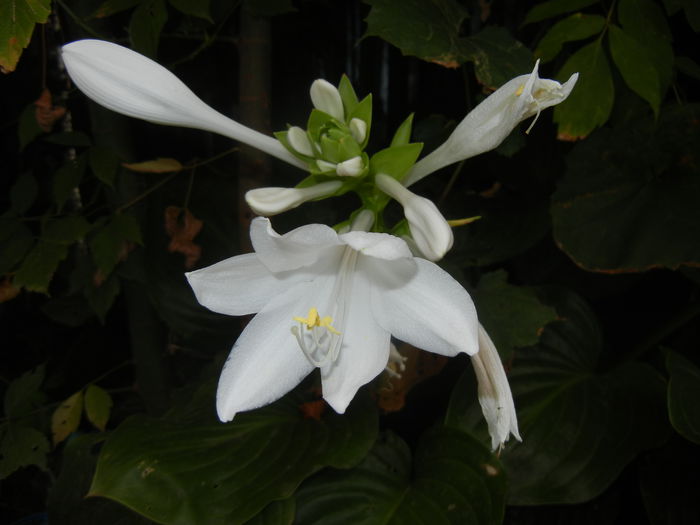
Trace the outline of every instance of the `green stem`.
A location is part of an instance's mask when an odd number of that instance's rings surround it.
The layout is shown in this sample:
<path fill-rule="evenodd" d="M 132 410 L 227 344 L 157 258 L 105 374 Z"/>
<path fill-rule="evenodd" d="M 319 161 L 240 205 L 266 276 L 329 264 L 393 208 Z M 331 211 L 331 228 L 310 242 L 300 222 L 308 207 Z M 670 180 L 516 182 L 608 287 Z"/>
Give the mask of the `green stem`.
<path fill-rule="evenodd" d="M 651 349 L 655 348 L 667 338 L 698 316 L 700 316 L 700 301 L 687 306 L 672 318 L 646 336 L 643 341 L 636 345 L 627 357 L 627 360 L 635 360 L 647 353 Z"/>

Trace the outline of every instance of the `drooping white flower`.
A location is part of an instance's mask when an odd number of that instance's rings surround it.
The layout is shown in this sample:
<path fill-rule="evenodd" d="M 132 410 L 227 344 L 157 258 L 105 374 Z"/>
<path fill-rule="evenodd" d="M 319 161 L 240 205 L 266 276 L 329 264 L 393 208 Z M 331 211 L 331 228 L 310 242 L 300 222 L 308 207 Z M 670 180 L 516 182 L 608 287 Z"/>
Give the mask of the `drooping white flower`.
<path fill-rule="evenodd" d="M 305 170 L 305 163 L 293 156 L 276 139 L 253 130 L 221 114 L 203 102 L 181 81 L 167 69 L 150 59 L 132 50 L 110 42 L 86 39 L 70 43 L 62 47 L 62 57 L 71 78 L 79 89 L 98 104 L 121 114 L 159 124 L 188 127 L 214 132 L 247 144 Z"/>
<path fill-rule="evenodd" d="M 493 450 L 500 449 L 512 434 L 518 441 L 522 441 L 518 428 L 517 417 L 510 387 L 497 349 L 483 326 L 479 324 L 478 333 L 479 351 L 471 357 L 477 380 L 479 401 L 488 426 L 488 430 L 491 437 Z"/>
<path fill-rule="evenodd" d="M 245 196 L 245 200 L 253 211 L 259 215 L 270 216 L 292 209 L 307 201 L 330 195 L 336 191 L 342 186 L 342 182 L 338 181 L 329 181 L 326 182 L 302 188 L 265 187 L 254 189 L 247 192 Z"/>
<path fill-rule="evenodd" d="M 452 246 L 454 239 L 452 229 L 433 202 L 427 198 L 417 195 L 405 188 L 402 183 L 387 174 L 377 174 L 375 178 L 376 185 L 385 193 L 395 199 L 403 206 L 405 216 L 409 224 L 411 234 L 419 251 L 426 258 L 433 261 L 440 260 Z"/>
<path fill-rule="evenodd" d="M 422 349 L 449 356 L 462 352 L 472 355 L 478 350 L 478 322 L 473 304 L 467 292 L 448 274 L 433 263 L 412 256 L 403 240 L 390 235 L 356 230 L 368 228 L 373 220 L 370 212 L 362 212 L 352 225 L 355 230 L 340 235 L 328 226 L 317 224 L 303 226 L 282 236 L 273 231 L 267 218 L 255 218 L 251 225 L 251 240 L 256 252 L 231 258 L 186 275 L 198 301 L 211 310 L 230 315 L 257 313 L 236 342 L 221 374 L 217 395 L 217 410 L 221 420 L 230 421 L 237 412 L 260 407 L 282 397 L 316 367 L 320 368 L 324 398 L 338 413 L 343 413 L 359 388 L 385 370 L 390 354 L 391 335 Z"/>
<path fill-rule="evenodd" d="M 474 156 L 496 148 L 512 131 L 520 122 L 534 115 L 538 115 L 544 109 L 562 102 L 568 97 L 578 78 L 578 73 L 573 74 L 564 84 L 548 79 L 541 79 L 538 75 L 538 60 L 531 74 L 519 76 L 509 81 L 489 96 L 466 116 L 442 145 L 425 157 L 416 163 L 403 182 L 409 186 L 431 173 L 445 166 Z"/>

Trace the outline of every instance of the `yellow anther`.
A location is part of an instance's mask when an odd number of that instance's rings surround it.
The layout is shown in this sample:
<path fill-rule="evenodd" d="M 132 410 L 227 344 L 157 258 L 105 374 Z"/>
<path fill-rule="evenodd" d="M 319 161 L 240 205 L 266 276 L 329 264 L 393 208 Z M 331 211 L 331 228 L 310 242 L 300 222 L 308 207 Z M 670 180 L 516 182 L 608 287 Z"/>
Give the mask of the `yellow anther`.
<path fill-rule="evenodd" d="M 522 93 L 524 89 L 525 85 L 523 84 L 521 84 L 517 89 L 515 93 L 516 96 L 520 96 Z"/>
<path fill-rule="evenodd" d="M 308 318 L 294 316 L 293 320 L 305 325 L 308 330 L 318 327 L 326 328 L 330 332 L 337 335 L 341 335 L 331 324 L 334 320 L 329 316 L 320 318 L 318 311 L 315 307 L 309 308 Z"/>

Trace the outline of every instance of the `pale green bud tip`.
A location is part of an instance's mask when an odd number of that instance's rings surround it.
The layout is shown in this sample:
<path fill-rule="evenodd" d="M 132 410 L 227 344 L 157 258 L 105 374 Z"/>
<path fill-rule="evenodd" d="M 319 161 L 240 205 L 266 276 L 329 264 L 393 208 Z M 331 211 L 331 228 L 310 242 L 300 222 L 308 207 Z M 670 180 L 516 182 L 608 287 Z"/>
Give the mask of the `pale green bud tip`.
<path fill-rule="evenodd" d="M 367 124 L 364 120 L 357 118 L 351 118 L 349 125 L 350 130 L 355 141 L 361 144 L 365 139 L 367 135 Z"/>
<path fill-rule="evenodd" d="M 318 79 L 312 83 L 310 90 L 310 97 L 315 108 L 328 114 L 340 121 L 343 122 L 345 118 L 343 104 L 338 89 L 327 81 L 322 79 Z"/>
<path fill-rule="evenodd" d="M 293 126 L 287 131 L 287 139 L 292 148 L 299 153 L 306 156 L 313 157 L 313 152 L 311 143 L 305 131 L 299 127 Z"/>
<path fill-rule="evenodd" d="M 260 188 L 248 191 L 245 196 L 246 201 L 253 211 L 259 215 L 266 216 L 272 216 L 296 207 L 305 202 L 314 199 L 331 195 L 342 186 L 342 182 L 338 181 L 330 181 L 308 187 L 302 188 L 294 188 L 272 187 Z"/>
<path fill-rule="evenodd" d="M 319 159 L 316 162 L 318 169 L 322 171 L 322 172 L 335 171 L 337 166 L 336 164 Z"/>
<path fill-rule="evenodd" d="M 364 167 L 363 165 L 362 156 L 357 156 L 340 163 L 336 166 L 336 171 L 337 175 L 342 176 L 356 176 L 360 175 Z"/>

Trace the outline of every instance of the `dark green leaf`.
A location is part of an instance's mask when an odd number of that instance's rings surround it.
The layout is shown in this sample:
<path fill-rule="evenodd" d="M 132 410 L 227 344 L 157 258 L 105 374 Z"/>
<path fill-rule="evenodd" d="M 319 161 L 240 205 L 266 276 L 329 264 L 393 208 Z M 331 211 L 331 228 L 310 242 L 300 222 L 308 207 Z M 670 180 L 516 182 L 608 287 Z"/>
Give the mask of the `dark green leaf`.
<path fill-rule="evenodd" d="M 129 36 L 133 50 L 152 58 L 156 59 L 161 32 L 168 18 L 167 10 L 165 4 L 165 0 L 145 0 L 134 10 L 131 16 L 129 27 Z"/>
<path fill-rule="evenodd" d="M 246 525 L 292 525 L 294 522 L 295 511 L 296 507 L 294 498 L 290 497 L 282 500 L 274 501 L 267 505 L 260 513 L 250 520 L 246 522 Z"/>
<path fill-rule="evenodd" d="M 88 152 L 89 164 L 92 171 L 96 178 L 109 186 L 113 186 L 119 165 L 119 159 L 112 149 L 102 146 L 93 146 Z"/>
<path fill-rule="evenodd" d="M 499 87 L 516 76 L 529 73 L 532 69 L 534 62 L 532 52 L 512 36 L 504 27 L 489 26 L 480 32 L 468 38 L 465 45 L 465 60 L 473 61 L 475 66 L 475 73 L 479 82 L 488 88 L 495 89 Z"/>
<path fill-rule="evenodd" d="M 48 439 L 40 432 L 33 428 L 20 425 L 8 424 L 0 429 L 0 480 L 4 479 L 18 469 L 26 466 L 33 465 L 46 471 L 46 455 L 50 448 Z"/>
<path fill-rule="evenodd" d="M 89 147 L 92 143 L 89 137 L 85 134 L 81 132 L 60 132 L 48 135 L 43 139 L 49 142 L 55 144 L 66 146 L 85 147 Z"/>
<path fill-rule="evenodd" d="M 98 267 L 106 277 L 110 274 L 123 255 L 122 251 L 125 243 L 130 242 L 141 244 L 141 236 L 139 224 L 133 216 L 121 213 L 113 216 L 92 238 L 89 243 L 94 260 Z"/>
<path fill-rule="evenodd" d="M 440 427 L 427 432 L 421 439 L 412 464 L 410 450 L 401 439 L 390 433 L 378 442 L 363 463 L 349 471 L 328 471 L 304 484 L 296 495 L 297 503 L 296 523 L 307 525 L 371 525 L 428 523 L 436 525 L 490 525 L 502 522 L 505 488 L 505 476 L 497 458 L 467 434 L 455 429 Z"/>
<path fill-rule="evenodd" d="M 66 202 L 71 196 L 75 188 L 77 188 L 81 181 L 85 170 L 85 158 L 82 156 L 75 160 L 69 160 L 53 174 L 53 193 L 54 201 L 58 209 L 62 209 Z"/>
<path fill-rule="evenodd" d="M 90 494 L 109 497 L 160 523 L 197 525 L 243 523 L 257 514 L 272 501 L 289 497 L 301 481 L 324 466 L 347 468 L 357 463 L 367 452 L 376 437 L 377 421 L 373 402 L 368 396 L 358 395 L 345 415 L 338 415 L 327 409 L 320 420 L 303 419 L 299 409 L 300 395 L 293 394 L 266 408 L 238 415 L 233 423 L 223 424 L 212 420 L 214 397 L 212 391 L 205 406 L 197 406 L 200 421 L 207 414 L 206 422 L 198 424 L 181 420 L 154 420 L 139 416 L 128 419 L 111 434 L 101 453 Z"/>
<path fill-rule="evenodd" d="M 380 173 L 386 174 L 400 180 L 415 163 L 422 149 L 422 144 L 418 143 L 414 143 L 401 146 L 392 147 L 384 149 L 373 155 L 370 161 L 371 173 L 375 174 Z"/>
<path fill-rule="evenodd" d="M 45 315 L 53 321 L 68 326 L 75 327 L 83 325 L 94 313 L 83 296 L 68 296 L 67 297 L 51 298 L 41 306 L 41 310 Z"/>
<path fill-rule="evenodd" d="M 43 364 L 31 370 L 26 372 L 21 376 L 10 383 L 7 388 L 4 399 L 4 411 L 6 417 L 18 418 L 36 407 L 36 402 L 43 396 L 40 396 L 40 388 L 45 376 L 45 365 Z"/>
<path fill-rule="evenodd" d="M 86 417 L 95 427 L 104 432 L 109 419 L 113 402 L 111 396 L 103 389 L 91 383 L 85 390 L 84 405 Z"/>
<path fill-rule="evenodd" d="M 16 0 L 0 2 L 0 71 L 7 73 L 13 72 L 25 47 L 29 44 L 35 25 L 46 22 L 51 11 L 51 0 Z"/>
<path fill-rule="evenodd" d="M 583 8 L 598 2 L 600 0 L 549 0 L 539 4 L 531 9 L 526 16 L 523 25 L 540 21 L 574 11 L 577 11 Z"/>
<path fill-rule="evenodd" d="M 99 285 L 92 283 L 87 287 L 84 292 L 90 306 L 97 316 L 100 321 L 104 323 L 106 315 L 109 311 L 121 291 L 120 279 L 113 272 L 102 282 Z"/>
<path fill-rule="evenodd" d="M 134 7 L 139 4 L 142 0 L 105 0 L 89 18 L 105 18 Z"/>
<path fill-rule="evenodd" d="M 683 0 L 683 6 L 687 20 L 692 29 L 696 32 L 700 32 L 700 3 L 696 0 Z"/>
<path fill-rule="evenodd" d="M 343 74 L 339 83 L 338 88 L 345 111 L 346 116 L 349 114 L 355 109 L 359 102 L 359 100 L 351 83 L 347 75 Z"/>
<path fill-rule="evenodd" d="M 210 13 L 209 0 L 168 0 L 172 7 L 184 14 L 198 17 L 213 23 Z"/>
<path fill-rule="evenodd" d="M 69 245 L 83 238 L 92 227 L 82 216 L 67 216 L 61 218 L 50 220 L 46 225 L 43 233 L 42 238 L 48 241 L 62 244 Z"/>
<path fill-rule="evenodd" d="M 668 387 L 668 408 L 670 420 L 673 426 L 682 436 L 696 444 L 700 444 L 700 406 L 697 402 L 700 397 L 700 368 L 676 352 L 669 351 L 667 355 L 666 364 L 670 376 Z"/>
<path fill-rule="evenodd" d="M 396 2 L 392 0 L 364 0 L 372 7 L 366 20 L 367 24 L 366 36 L 377 36 L 399 48 L 404 55 L 410 55 L 447 67 L 457 67 L 464 59 L 464 40 L 460 35 L 461 24 L 468 16 L 468 10 L 454 0 L 406 0 L 402 2 Z"/>
<path fill-rule="evenodd" d="M 413 119 L 414 115 L 412 112 L 402 123 L 397 129 L 393 137 L 391 142 L 390 147 L 401 146 L 409 144 L 411 138 Z"/>
<path fill-rule="evenodd" d="M 688 76 L 697 80 L 700 80 L 700 65 L 695 61 L 689 57 L 680 56 L 675 58 L 675 64 L 678 70 Z"/>
<path fill-rule="evenodd" d="M 553 119 L 558 125 L 558 135 L 560 139 L 569 140 L 574 140 L 585 137 L 608 120 L 612 109 L 614 97 L 614 88 L 608 61 L 602 48 L 600 41 L 595 41 L 581 48 L 569 58 L 557 75 L 558 79 L 567 80 L 572 73 L 580 72 L 580 76 L 574 90 L 564 102 L 556 106 Z"/>
<path fill-rule="evenodd" d="M 473 295 L 477 308 L 479 319 L 491 337 L 504 360 L 508 360 L 516 348 L 534 345 L 538 342 L 540 334 L 546 325 L 557 318 L 556 311 L 549 306 L 542 304 L 536 295 L 533 289 L 511 285 L 507 283 L 507 275 L 505 271 L 500 270 L 485 275 L 481 278 Z"/>
<path fill-rule="evenodd" d="M 22 150 L 38 136 L 44 133 L 44 132 L 39 125 L 36 118 L 36 107 L 34 103 L 31 103 L 26 106 L 20 115 L 19 120 L 18 133 L 20 145 L 20 150 Z"/>
<path fill-rule="evenodd" d="M 611 55 L 627 86 L 648 102 L 656 115 L 658 114 L 661 96 L 660 76 L 653 63 L 648 57 L 645 47 L 618 27 L 614 25 L 609 25 L 609 39 Z"/>
<path fill-rule="evenodd" d="M 38 192 L 38 186 L 35 177 L 30 173 L 26 172 L 19 175 L 18 179 L 10 189 L 10 211 L 19 215 L 25 213 L 31 207 L 35 200 Z"/>
<path fill-rule="evenodd" d="M 255 16 L 268 17 L 296 11 L 296 9 L 293 4 L 292 0 L 243 0 L 243 8 L 251 14 Z"/>
<path fill-rule="evenodd" d="M 597 15 L 586 15 L 582 13 L 575 13 L 553 25 L 540 41 L 535 51 L 535 55 L 545 62 L 554 58 L 561 50 L 564 43 L 574 41 L 582 40 L 598 34 L 603 30 L 606 22 L 604 17 Z"/>
<path fill-rule="evenodd" d="M 547 325 L 537 345 L 517 352 L 510 370 L 509 379 L 515 400 L 523 443 L 508 444 L 500 456 L 509 478 L 509 503 L 517 505 L 572 504 L 589 500 L 603 492 L 639 453 L 660 444 L 668 435 L 668 427 L 659 423 L 665 419 L 665 385 L 658 373 L 646 364 L 630 362 L 599 373 L 597 366 L 603 347 L 601 330 L 593 313 L 583 300 L 570 293 L 551 290 L 540 297 L 555 307 L 560 320 Z M 449 425 L 477 431 L 485 442 L 487 438 L 478 404 L 471 402 L 477 396 L 472 371 L 468 370 L 454 389 L 446 420 Z"/>
<path fill-rule="evenodd" d="M 13 284 L 19 287 L 23 287 L 30 291 L 43 293 L 47 293 L 49 284 L 60 262 L 67 257 L 68 249 L 68 245 L 61 244 L 40 239 L 28 254 L 14 276 Z"/>
<path fill-rule="evenodd" d="M 697 241 L 700 235 L 700 179 L 698 175 L 697 144 L 700 139 L 699 106 L 688 105 L 662 112 L 656 124 L 650 119 L 638 119 L 617 130 L 602 129 L 572 150 L 567 160 L 567 170 L 552 198 L 553 233 L 559 246 L 579 265 L 589 270 L 604 272 L 637 272 L 657 267 L 676 268 L 684 264 L 697 264 L 700 260 L 700 246 Z"/>
<path fill-rule="evenodd" d="M 15 226 L 7 237 L 0 239 L 2 243 L 2 249 L 0 252 L 0 275 L 6 274 L 12 270 L 22 260 L 34 243 L 34 237 L 30 229 L 22 223 L 18 221 L 13 225 Z"/>

